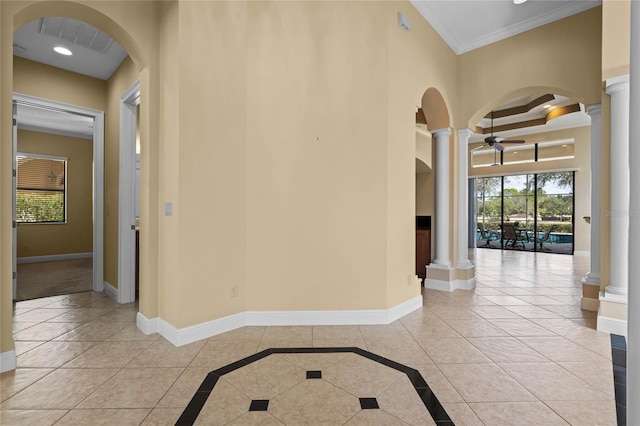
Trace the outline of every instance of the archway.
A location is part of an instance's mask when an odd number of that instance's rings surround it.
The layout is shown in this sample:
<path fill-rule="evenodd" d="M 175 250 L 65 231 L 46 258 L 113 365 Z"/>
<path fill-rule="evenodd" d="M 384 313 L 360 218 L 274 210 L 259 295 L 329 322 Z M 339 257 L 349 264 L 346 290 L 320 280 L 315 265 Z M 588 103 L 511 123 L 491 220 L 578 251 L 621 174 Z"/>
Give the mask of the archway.
<path fill-rule="evenodd" d="M 421 100 L 421 107 L 417 113 L 416 120 L 418 128 L 427 129 L 431 137 L 435 154 L 433 164 L 436 173 L 428 179 L 432 180 L 434 213 L 432 222 L 434 239 L 432 260 L 426 268 L 425 287 L 439 290 L 450 291 L 460 288 L 469 289 L 474 287 L 473 268 L 467 258 L 466 247 L 464 253 L 458 255 L 457 264 L 452 261 L 454 257 L 450 248 L 454 246 L 455 228 L 460 226 L 460 220 L 466 219 L 452 213 L 455 205 L 454 198 L 449 194 L 456 194 L 466 202 L 466 187 L 455 189 L 455 176 L 452 176 L 452 158 L 458 153 L 451 141 L 451 134 L 449 109 L 440 91 L 433 87 L 429 87 L 424 93 Z M 467 270 L 462 274 L 457 273 L 460 268 Z M 449 220 L 452 215 L 457 221 L 453 223 Z M 457 208 L 466 210 L 466 204 Z M 463 279 L 458 277 L 464 275 Z M 416 243 L 418 247 L 418 238 Z"/>
<path fill-rule="evenodd" d="M 79 20 L 95 27 L 108 34 L 127 51 L 141 82 L 142 90 L 152 87 L 150 81 L 155 72 L 148 69 L 148 59 L 143 51 L 152 51 L 154 37 L 150 36 L 154 30 L 148 26 L 141 30 L 136 27 L 136 17 L 130 18 L 117 6 L 106 4 L 91 5 L 62 1 L 32 3 L 27 5 L 17 2 L 2 5 L 4 27 L 10 33 L 31 21 L 48 16 L 61 16 Z M 15 354 L 12 343 L 10 298 L 3 298 L 3 312 L 9 312 L 9 317 L 3 316 L 1 349 L 2 355 L 2 371 L 15 368 Z M 3 90 L 2 106 L 9 105 L 13 88 L 13 72 L 10 66 L 3 70 L 1 83 Z M 150 112 L 143 107 L 141 115 L 141 143 L 145 146 L 148 139 Z M 3 215 L 7 214 L 7 207 L 11 201 L 11 192 L 3 191 L 2 199 Z M 12 64 L 10 49 L 3 49 L 2 63 Z M 10 264 L 7 260 L 11 258 L 11 253 L 4 244 L 2 253 L 3 263 Z M 7 107 L 2 110 L 2 123 L 7 123 L 11 116 L 7 113 L 12 110 Z M 12 158 L 10 145 L 2 148 L 4 158 Z M 2 290 L 6 296 L 11 281 L 2 280 Z M 136 8 L 152 11 L 152 6 L 141 4 Z M 8 172 L 7 161 L 3 161 L 3 174 Z M 3 130 L 6 141 L 10 130 L 10 125 L 7 130 Z M 150 211 L 148 205 L 143 208 L 143 215 Z M 143 49 L 142 45 L 136 41 L 142 39 L 147 48 Z M 149 180 L 148 170 L 142 180 Z M 144 37 L 135 36 L 136 31 L 142 33 Z M 9 357 L 13 357 L 13 368 L 11 363 Z M 153 311 L 153 303 L 148 303 Z M 142 199 L 148 201 L 148 195 Z M 141 299 L 146 296 L 142 292 Z"/>
<path fill-rule="evenodd" d="M 599 282 L 600 240 L 599 207 L 600 203 L 600 109 L 599 105 L 585 105 L 582 97 L 561 88 L 534 86 L 509 92 L 487 103 L 471 117 L 467 125 L 476 132 L 470 140 L 471 178 L 496 180 L 502 188 L 502 181 L 511 180 L 510 185 L 500 190 L 503 198 L 507 193 L 524 200 L 525 212 L 508 211 L 507 221 L 524 223 L 522 235 L 524 241 L 516 245 L 529 251 L 543 251 L 547 253 L 564 253 L 591 257 L 591 269 L 597 279 L 588 286 L 590 272 L 584 280 L 582 306 L 591 309 L 597 306 Z M 550 201 L 554 194 L 550 189 L 570 196 L 569 213 L 540 211 L 540 193 Z M 494 136 L 526 141 L 520 144 L 502 144 L 501 150 L 496 150 L 482 143 L 492 129 Z M 572 176 L 572 189 L 561 188 L 553 182 L 562 175 Z M 489 158 L 485 161 L 473 159 L 484 151 Z M 504 244 L 499 240 L 483 244 L 500 247 Z M 530 186 L 532 190 L 523 196 L 518 195 Z M 490 123 L 492 110 L 495 119 L 493 127 Z M 495 225 L 488 230 L 499 231 L 499 225 Z M 548 246 L 549 235 L 556 232 Z M 500 220 L 506 215 L 501 207 Z M 494 167 L 485 167 L 488 163 L 498 164 Z M 476 217 L 471 214 L 471 224 Z"/>

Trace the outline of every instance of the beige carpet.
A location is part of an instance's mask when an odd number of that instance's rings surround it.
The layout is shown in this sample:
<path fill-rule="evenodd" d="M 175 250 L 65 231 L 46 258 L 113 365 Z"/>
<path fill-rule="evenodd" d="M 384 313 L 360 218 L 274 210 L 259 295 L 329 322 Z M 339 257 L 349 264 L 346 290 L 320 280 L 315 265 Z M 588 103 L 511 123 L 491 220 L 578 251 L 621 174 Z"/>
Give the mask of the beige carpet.
<path fill-rule="evenodd" d="M 58 261 L 18 264 L 17 273 L 17 301 L 88 291 L 92 290 L 92 258 L 80 259 Z"/>

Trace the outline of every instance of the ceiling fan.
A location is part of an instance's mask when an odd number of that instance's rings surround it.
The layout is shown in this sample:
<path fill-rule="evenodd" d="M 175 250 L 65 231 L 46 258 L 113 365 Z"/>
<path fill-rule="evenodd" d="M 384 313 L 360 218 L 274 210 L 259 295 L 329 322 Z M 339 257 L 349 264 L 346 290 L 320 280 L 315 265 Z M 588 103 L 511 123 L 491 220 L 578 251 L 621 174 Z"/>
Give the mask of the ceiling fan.
<path fill-rule="evenodd" d="M 493 131 L 493 117 L 494 113 L 492 109 L 491 114 L 491 135 L 485 138 L 485 142 L 489 147 L 493 147 L 498 151 L 503 151 L 504 149 L 503 144 L 518 144 L 525 143 L 525 140 L 508 140 L 498 136 L 494 136 Z"/>

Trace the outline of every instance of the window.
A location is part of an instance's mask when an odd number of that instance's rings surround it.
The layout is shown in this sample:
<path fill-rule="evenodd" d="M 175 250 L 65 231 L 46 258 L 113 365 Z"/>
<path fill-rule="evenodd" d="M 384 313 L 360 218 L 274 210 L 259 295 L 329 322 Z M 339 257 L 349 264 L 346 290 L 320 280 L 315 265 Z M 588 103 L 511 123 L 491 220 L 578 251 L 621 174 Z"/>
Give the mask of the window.
<path fill-rule="evenodd" d="M 538 143 L 538 161 L 548 161 L 566 159 L 571 159 L 575 158 L 575 145 L 573 139 L 563 139 L 554 141 Z"/>
<path fill-rule="evenodd" d="M 66 219 L 66 158 L 24 153 L 17 153 L 16 219 L 18 223 L 64 223 Z"/>
<path fill-rule="evenodd" d="M 480 178 L 475 178 L 475 218 L 478 224 L 496 238 L 489 240 L 483 235 L 479 225 L 477 232 L 478 247 L 488 248 L 519 249 L 530 251 L 538 251 L 554 253 L 573 254 L 575 207 L 574 193 L 575 171 L 559 171 L 540 173 Z M 513 224 L 518 234 L 519 239 L 509 238 L 502 228 L 508 223 Z"/>
<path fill-rule="evenodd" d="M 575 140 L 571 138 L 549 141 L 520 145 L 505 145 L 503 151 L 498 151 L 492 148 L 487 148 L 483 146 L 471 150 L 471 167 L 476 168 L 487 167 L 497 165 L 519 164 L 548 161 L 571 159 L 575 158 Z"/>

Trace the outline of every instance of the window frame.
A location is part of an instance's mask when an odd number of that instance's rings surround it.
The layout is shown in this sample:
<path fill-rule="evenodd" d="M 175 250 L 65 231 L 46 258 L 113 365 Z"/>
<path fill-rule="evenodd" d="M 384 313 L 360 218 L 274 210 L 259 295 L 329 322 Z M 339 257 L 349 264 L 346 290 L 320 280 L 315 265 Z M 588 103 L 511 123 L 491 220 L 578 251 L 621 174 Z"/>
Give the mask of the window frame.
<path fill-rule="evenodd" d="M 16 200 L 21 189 L 18 185 L 19 179 L 19 158 L 31 158 L 51 160 L 64 162 L 64 184 L 62 190 L 40 189 L 40 190 L 32 188 L 22 189 L 23 190 L 39 191 L 57 193 L 62 191 L 63 197 L 63 219 L 60 221 L 40 221 L 30 222 L 20 221 L 17 209 L 17 202 L 16 207 L 15 218 L 17 225 L 63 225 L 68 223 L 68 216 L 67 218 L 68 208 L 67 204 L 68 200 L 68 157 L 45 154 L 32 153 L 19 151 L 20 152 L 16 152 Z"/>

